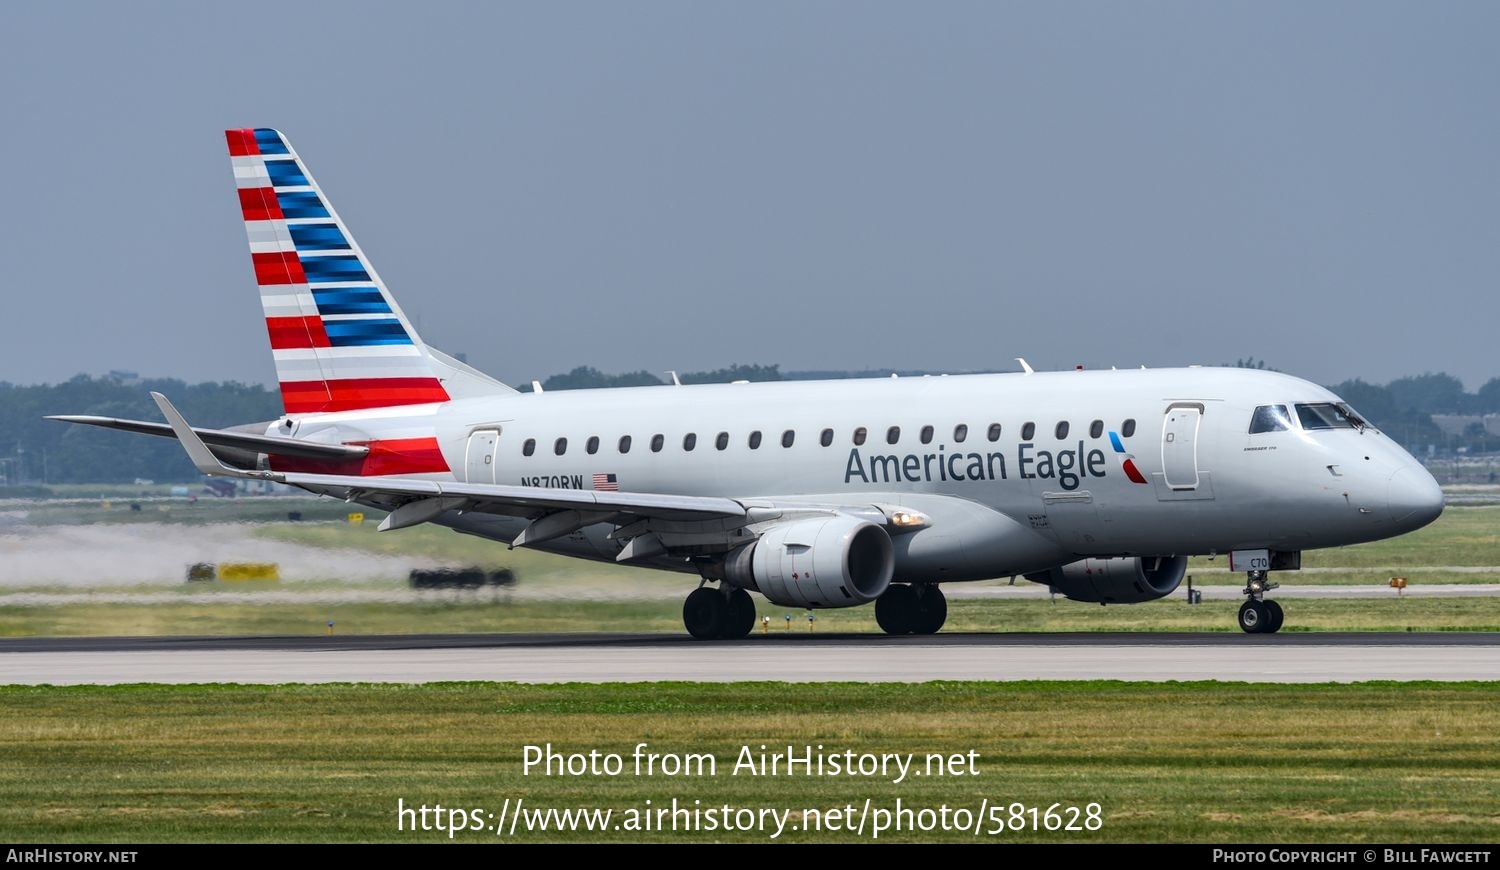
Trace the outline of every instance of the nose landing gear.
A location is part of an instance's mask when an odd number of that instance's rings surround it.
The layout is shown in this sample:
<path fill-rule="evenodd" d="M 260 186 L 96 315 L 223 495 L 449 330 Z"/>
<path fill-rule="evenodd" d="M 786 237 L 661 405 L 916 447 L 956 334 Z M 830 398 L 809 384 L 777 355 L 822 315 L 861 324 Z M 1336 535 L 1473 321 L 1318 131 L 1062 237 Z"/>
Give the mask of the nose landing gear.
<path fill-rule="evenodd" d="M 1266 592 L 1280 585 L 1268 580 L 1268 571 L 1248 571 L 1246 587 L 1241 591 L 1248 597 L 1239 610 L 1238 617 L 1238 625 L 1245 633 L 1274 633 L 1280 630 L 1284 621 L 1284 611 L 1278 602 L 1264 597 Z"/>

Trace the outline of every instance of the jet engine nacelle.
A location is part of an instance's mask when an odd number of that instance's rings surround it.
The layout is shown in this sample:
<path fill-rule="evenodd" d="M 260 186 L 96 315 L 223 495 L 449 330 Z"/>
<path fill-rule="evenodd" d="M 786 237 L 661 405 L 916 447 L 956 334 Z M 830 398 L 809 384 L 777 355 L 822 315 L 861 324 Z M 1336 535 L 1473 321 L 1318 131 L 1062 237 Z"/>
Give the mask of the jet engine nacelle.
<path fill-rule="evenodd" d="M 723 562 L 722 579 L 731 584 L 755 590 L 777 605 L 830 608 L 861 605 L 877 599 L 887 590 L 894 571 L 894 554 L 890 537 L 880 525 L 853 517 L 835 515 L 794 521 L 772 526 L 755 541 L 730 553 Z"/>
<path fill-rule="evenodd" d="M 1188 563 L 1187 556 L 1169 557 L 1138 557 L 1088 558 L 1045 571 L 1026 575 L 1028 580 L 1046 584 L 1069 599 L 1077 601 L 1107 603 L 1138 603 L 1158 599 L 1170 594 L 1176 589 L 1185 575 Z"/>

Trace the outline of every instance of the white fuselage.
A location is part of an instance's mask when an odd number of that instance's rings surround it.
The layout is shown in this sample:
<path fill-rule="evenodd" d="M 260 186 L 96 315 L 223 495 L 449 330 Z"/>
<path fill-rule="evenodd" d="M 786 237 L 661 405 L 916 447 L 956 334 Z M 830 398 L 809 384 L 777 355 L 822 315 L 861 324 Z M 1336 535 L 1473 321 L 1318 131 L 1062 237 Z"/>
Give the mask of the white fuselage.
<path fill-rule="evenodd" d="M 1087 556 L 1198 554 L 1246 549 L 1297 551 L 1385 538 L 1421 527 L 1441 512 L 1442 494 L 1426 470 L 1395 443 L 1368 426 L 1309 430 L 1295 423 L 1281 431 L 1250 433 L 1250 420 L 1258 406 L 1339 402 L 1327 389 L 1287 375 L 1243 369 L 1191 368 L 657 387 L 519 394 L 406 409 L 398 418 L 375 412 L 307 416 L 297 422 L 299 438 L 334 431 L 344 441 L 434 431 L 452 473 L 436 477 L 479 483 L 729 497 L 743 502 L 916 510 L 928 519 L 924 528 L 896 537 L 896 580 L 933 581 L 982 579 L 1043 569 Z M 586 558 L 613 559 L 621 547 L 602 523 L 550 542 L 544 548 Z M 438 522 L 508 542 L 527 524 L 516 517 L 450 515 Z M 1130 480 L 1125 460 L 1133 461 L 1139 481 Z"/>

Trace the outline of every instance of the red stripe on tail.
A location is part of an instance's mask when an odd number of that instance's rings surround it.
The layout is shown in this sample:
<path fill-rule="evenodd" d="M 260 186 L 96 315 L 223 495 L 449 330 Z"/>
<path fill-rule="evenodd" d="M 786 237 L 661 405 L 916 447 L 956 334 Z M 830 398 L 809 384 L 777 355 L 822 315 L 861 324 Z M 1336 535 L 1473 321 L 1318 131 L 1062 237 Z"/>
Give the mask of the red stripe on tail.
<path fill-rule="evenodd" d="M 284 217 L 273 189 L 269 188 L 245 188 L 238 190 L 244 220 L 249 221 L 278 220 Z"/>
<path fill-rule="evenodd" d="M 451 470 L 444 457 L 435 438 L 410 438 L 346 443 L 368 446 L 371 452 L 360 459 L 340 462 L 329 462 L 271 455 L 271 466 L 274 471 L 365 476 L 424 473 L 445 473 Z"/>
<path fill-rule="evenodd" d="M 225 130 L 229 153 L 233 157 L 259 155 L 260 151 L 252 129 Z"/>
<path fill-rule="evenodd" d="M 374 378 L 320 381 L 284 382 L 280 384 L 285 410 L 289 413 L 306 413 L 329 412 L 444 402 L 450 398 L 437 378 Z"/>
<path fill-rule="evenodd" d="M 300 261 L 294 252 L 272 252 L 268 253 L 251 253 L 258 284 L 262 286 L 296 284 L 303 284 L 307 283 Z"/>
<path fill-rule="evenodd" d="M 311 317 L 268 317 L 266 321 L 271 344 L 273 350 L 330 347 L 330 342 L 320 316 Z"/>

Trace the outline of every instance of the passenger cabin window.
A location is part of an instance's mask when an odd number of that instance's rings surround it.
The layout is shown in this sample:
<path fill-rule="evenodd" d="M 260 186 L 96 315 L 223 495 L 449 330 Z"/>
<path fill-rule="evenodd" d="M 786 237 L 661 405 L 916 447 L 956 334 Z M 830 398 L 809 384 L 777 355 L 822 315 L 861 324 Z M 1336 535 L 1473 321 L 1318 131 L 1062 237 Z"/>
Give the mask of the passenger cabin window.
<path fill-rule="evenodd" d="M 535 451 L 536 445 L 535 439 L 529 438 L 525 440 L 523 447 L 523 455 L 529 457 L 533 455 Z"/>
<path fill-rule="evenodd" d="M 1291 423 L 1287 407 L 1283 405 L 1266 405 L 1257 407 L 1252 416 L 1249 429 L 1249 434 L 1257 434 L 1281 431 L 1285 431 L 1291 428 Z"/>
<path fill-rule="evenodd" d="M 758 429 L 750 433 L 748 437 L 748 446 L 752 449 L 758 449 L 761 444 L 762 438 L 762 434 Z"/>
<path fill-rule="evenodd" d="M 820 435 L 820 446 L 827 447 L 831 445 L 835 434 L 831 428 L 825 428 Z"/>
<path fill-rule="evenodd" d="M 864 427 L 855 428 L 852 438 L 853 442 L 856 446 L 861 446 L 866 442 L 867 436 L 867 429 Z"/>
<path fill-rule="evenodd" d="M 567 447 L 567 437 L 560 437 L 555 440 L 554 445 L 554 454 L 560 456 L 565 455 Z"/>
<path fill-rule="evenodd" d="M 600 445 L 600 440 L 598 436 L 591 436 L 586 443 L 586 452 L 590 455 L 596 454 Z"/>
<path fill-rule="evenodd" d="M 624 454 L 629 453 L 632 444 L 632 440 L 631 436 L 627 435 L 620 438 L 618 444 L 619 453 Z"/>
<path fill-rule="evenodd" d="M 683 443 L 683 450 L 690 453 L 696 446 L 696 433 L 689 433 L 684 436 Z"/>
<path fill-rule="evenodd" d="M 930 425 L 925 425 L 920 432 L 920 441 L 924 444 L 930 444 L 934 436 L 934 427 Z"/>
<path fill-rule="evenodd" d="M 794 430 L 785 430 L 781 438 L 781 443 L 784 448 L 789 448 L 793 445 L 795 438 L 795 434 Z"/>
<path fill-rule="evenodd" d="M 729 441 L 729 434 L 726 432 L 720 432 L 716 437 L 715 443 L 716 449 L 721 451 L 727 448 Z"/>
<path fill-rule="evenodd" d="M 1346 404 L 1342 403 L 1313 403 L 1295 405 L 1299 422 L 1304 430 L 1317 430 L 1347 428 L 1362 429 L 1369 424 Z"/>
<path fill-rule="evenodd" d="M 987 438 L 990 442 L 995 442 L 999 440 L 1002 432 L 1002 426 L 998 423 L 993 423 L 988 427 Z"/>
<path fill-rule="evenodd" d="M 660 452 L 664 445 L 664 435 L 660 434 L 654 434 L 650 443 L 650 448 L 653 453 Z"/>
<path fill-rule="evenodd" d="M 956 443 L 962 443 L 966 440 L 968 432 L 968 428 L 966 424 L 959 424 L 954 428 L 953 439 Z"/>
<path fill-rule="evenodd" d="M 1089 433 L 1091 438 L 1101 438 L 1103 431 L 1103 421 L 1097 419 L 1091 422 Z"/>
<path fill-rule="evenodd" d="M 1122 437 L 1131 437 L 1135 434 L 1136 426 L 1136 421 L 1132 418 L 1124 420 L 1121 430 Z"/>
<path fill-rule="evenodd" d="M 893 445 L 898 443 L 900 436 L 900 426 L 893 426 L 888 428 L 887 435 L 887 443 Z"/>
<path fill-rule="evenodd" d="M 1029 441 L 1033 439 L 1035 432 L 1035 422 L 1027 422 L 1022 426 L 1021 436 L 1022 440 Z"/>
<path fill-rule="evenodd" d="M 1070 424 L 1066 421 L 1062 421 L 1057 424 L 1055 428 L 1055 437 L 1060 440 L 1066 438 L 1070 430 Z"/>

